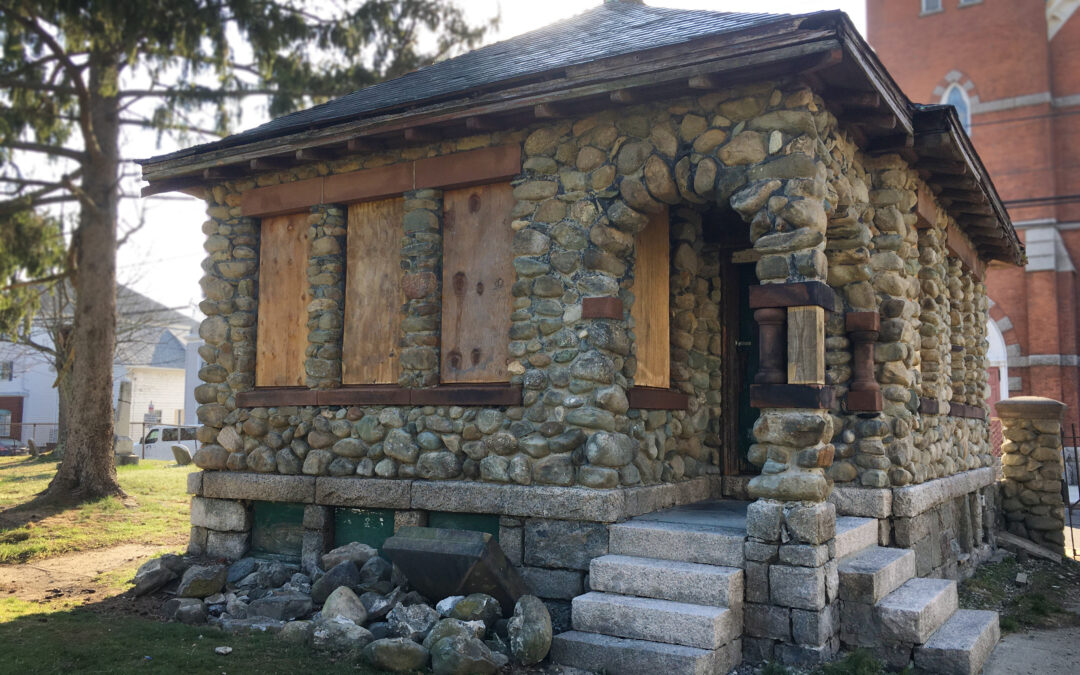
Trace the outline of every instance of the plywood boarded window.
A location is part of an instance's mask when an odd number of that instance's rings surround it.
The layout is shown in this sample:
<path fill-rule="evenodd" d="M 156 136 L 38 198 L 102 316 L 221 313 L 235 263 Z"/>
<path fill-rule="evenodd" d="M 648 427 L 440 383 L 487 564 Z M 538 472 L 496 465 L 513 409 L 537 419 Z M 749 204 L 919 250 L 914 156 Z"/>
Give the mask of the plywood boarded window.
<path fill-rule="evenodd" d="M 307 307 L 309 303 L 307 273 L 309 253 L 308 213 L 298 213 L 263 219 L 261 225 L 256 369 L 255 384 L 261 387 L 303 386 L 305 382 L 304 358 L 307 341 Z"/>
<path fill-rule="evenodd" d="M 637 368 L 634 380 L 635 386 L 660 387 L 666 388 L 670 386 L 669 284 L 670 280 L 669 258 L 670 250 L 668 213 L 666 209 L 660 213 L 651 215 L 648 225 L 636 237 L 633 293 L 635 297 L 631 310 L 637 347 Z"/>
<path fill-rule="evenodd" d="M 399 339 L 404 300 L 400 259 L 404 199 L 396 198 L 350 205 L 348 210 L 347 269 L 343 347 L 343 385 L 353 385 L 397 383 L 399 374 Z"/>
<path fill-rule="evenodd" d="M 511 289 L 514 279 L 511 251 L 512 234 L 510 214 L 515 202 L 508 182 L 445 192 L 444 197 L 443 291 L 440 379 L 442 383 L 508 382 L 509 336 L 511 305 Z"/>

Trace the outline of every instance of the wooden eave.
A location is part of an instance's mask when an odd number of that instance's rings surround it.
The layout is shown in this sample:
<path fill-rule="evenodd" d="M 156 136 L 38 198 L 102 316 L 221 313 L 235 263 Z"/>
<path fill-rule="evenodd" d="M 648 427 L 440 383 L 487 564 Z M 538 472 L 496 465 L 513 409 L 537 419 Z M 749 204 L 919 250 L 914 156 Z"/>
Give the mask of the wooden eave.
<path fill-rule="evenodd" d="M 579 114 L 662 95 L 678 96 L 699 91 L 703 87 L 722 87 L 754 77 L 778 76 L 832 65 L 843 56 L 835 27 L 801 28 L 804 17 L 794 17 L 751 29 L 572 66 L 520 83 L 499 83 L 497 88 L 467 90 L 449 100 L 415 102 L 408 107 L 325 127 L 310 129 L 229 147 L 211 144 L 206 152 L 195 148 L 140 161 L 144 179 L 152 184 L 143 190 L 156 192 L 171 189 L 159 183 L 181 179 L 210 181 L 252 173 L 252 163 L 298 164 L 297 153 L 318 149 L 339 157 L 353 152 L 348 146 L 391 147 L 417 142 L 421 129 L 426 138 L 451 138 L 485 130 L 529 125 L 539 118 Z M 206 172 L 225 172 L 220 177 Z"/>
<path fill-rule="evenodd" d="M 916 130 L 914 146 L 918 158 L 915 165 L 935 194 L 938 201 L 953 218 L 962 232 L 971 240 L 980 258 L 986 262 L 995 260 L 1017 265 L 1026 264 L 1026 254 L 1008 214 L 985 167 L 976 153 L 952 106 L 928 106 L 915 111 Z"/>

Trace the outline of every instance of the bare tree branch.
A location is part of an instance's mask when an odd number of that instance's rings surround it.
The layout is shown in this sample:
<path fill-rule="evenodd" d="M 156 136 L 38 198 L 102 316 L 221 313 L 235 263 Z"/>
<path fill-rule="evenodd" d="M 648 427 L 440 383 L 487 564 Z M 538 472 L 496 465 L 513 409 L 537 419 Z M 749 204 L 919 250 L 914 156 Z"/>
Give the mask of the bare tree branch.
<path fill-rule="evenodd" d="M 68 148 L 37 143 L 18 141 L 8 141 L 5 146 L 18 150 L 33 152 L 63 157 L 82 162 L 86 160 L 86 153 Z"/>

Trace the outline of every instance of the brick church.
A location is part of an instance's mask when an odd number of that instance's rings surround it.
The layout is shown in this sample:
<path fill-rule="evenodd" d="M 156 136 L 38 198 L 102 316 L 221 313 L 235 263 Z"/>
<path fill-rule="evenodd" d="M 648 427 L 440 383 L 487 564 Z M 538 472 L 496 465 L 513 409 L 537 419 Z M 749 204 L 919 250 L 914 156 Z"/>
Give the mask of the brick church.
<path fill-rule="evenodd" d="M 1076 270 L 1080 254 L 1080 59 L 1080 0 L 868 0 L 868 39 L 892 75 L 915 102 L 955 104 L 1028 250 L 1026 267 L 992 265 L 986 274 L 990 301 L 990 402 L 1017 395 L 1040 395 L 1068 403 L 1066 424 L 1080 424 L 1078 393 L 1080 384 L 1077 300 L 1080 289 Z M 948 198 L 950 186 L 939 182 L 940 196 Z"/>

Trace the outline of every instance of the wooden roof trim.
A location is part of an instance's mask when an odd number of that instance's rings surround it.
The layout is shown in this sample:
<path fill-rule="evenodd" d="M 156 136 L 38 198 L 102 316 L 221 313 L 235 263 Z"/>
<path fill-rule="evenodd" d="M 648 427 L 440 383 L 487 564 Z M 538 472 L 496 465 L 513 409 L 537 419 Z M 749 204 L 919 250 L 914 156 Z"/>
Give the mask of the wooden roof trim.
<path fill-rule="evenodd" d="M 493 182 L 513 178 L 521 173 L 521 148 L 517 145 L 505 145 L 456 153 L 370 169 L 332 175 L 248 190 L 242 195 L 241 212 L 245 217 L 265 217 L 304 210 L 318 204 L 360 202 L 396 196 L 413 189 L 432 188 L 448 189 Z"/>
<path fill-rule="evenodd" d="M 751 68 L 778 61 L 797 59 L 839 47 L 834 30 L 822 29 L 795 33 L 796 41 L 791 34 L 767 36 L 751 43 L 740 43 L 702 53 L 703 60 L 688 65 L 685 60 L 674 58 L 658 62 L 646 62 L 623 73 L 606 72 L 578 79 L 564 77 L 414 108 L 406 112 L 397 111 L 309 131 L 295 133 L 197 154 L 172 154 L 141 161 L 144 180 L 153 181 L 196 174 L 204 169 L 235 163 L 247 163 L 253 159 L 276 156 L 302 149 L 344 143 L 359 136 L 401 132 L 410 127 L 442 124 L 463 118 L 510 112 L 556 101 L 608 95 L 615 90 L 680 81 L 696 76 Z"/>

